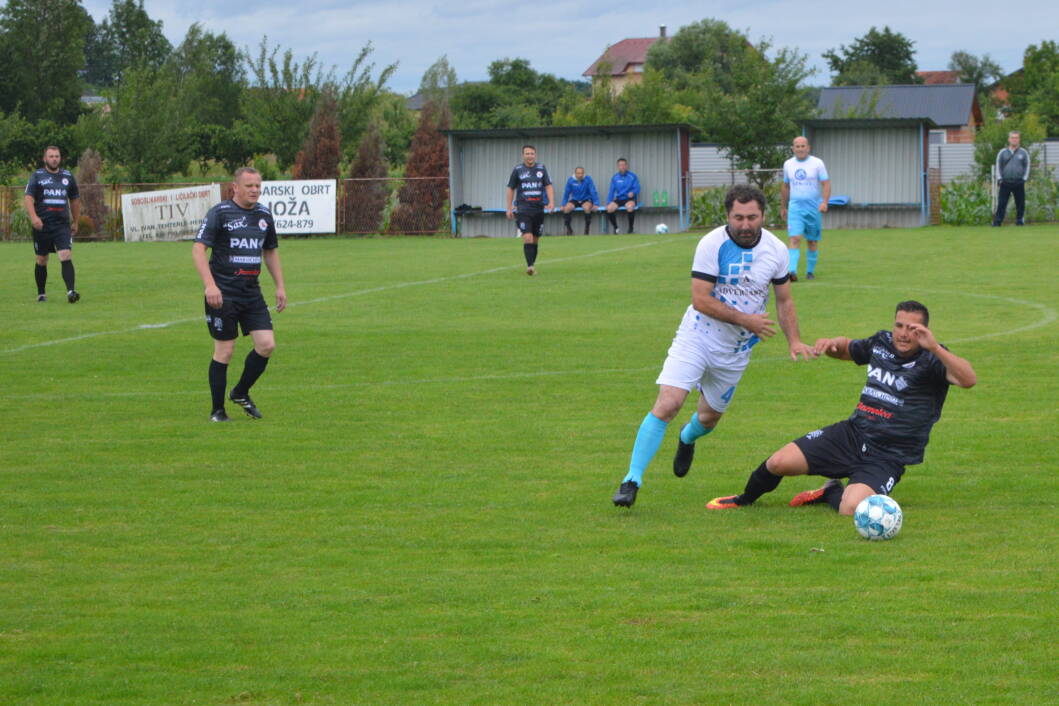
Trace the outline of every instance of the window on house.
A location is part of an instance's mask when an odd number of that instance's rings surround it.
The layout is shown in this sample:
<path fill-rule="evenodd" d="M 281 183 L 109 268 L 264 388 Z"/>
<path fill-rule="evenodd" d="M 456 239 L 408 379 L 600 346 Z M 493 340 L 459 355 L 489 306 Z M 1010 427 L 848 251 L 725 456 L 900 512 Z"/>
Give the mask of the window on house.
<path fill-rule="evenodd" d="M 929 135 L 929 144 L 947 144 L 947 131 L 943 129 L 939 130 L 930 130 Z"/>

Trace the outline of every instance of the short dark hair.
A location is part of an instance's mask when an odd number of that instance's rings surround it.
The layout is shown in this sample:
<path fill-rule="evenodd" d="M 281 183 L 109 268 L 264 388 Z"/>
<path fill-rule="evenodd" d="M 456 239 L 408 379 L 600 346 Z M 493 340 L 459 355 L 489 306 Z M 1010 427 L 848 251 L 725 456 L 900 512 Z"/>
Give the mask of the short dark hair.
<path fill-rule="evenodd" d="M 918 301 L 912 300 L 907 300 L 898 303 L 895 310 L 895 313 L 902 311 L 913 313 L 917 312 L 921 314 L 923 319 L 923 326 L 929 326 L 929 313 L 927 307 Z"/>
<path fill-rule="evenodd" d="M 617 160 L 618 163 L 623 162 L 629 163 L 627 159 L 623 157 L 619 157 Z"/>
<path fill-rule="evenodd" d="M 763 214 L 766 209 L 766 198 L 764 193 L 758 188 L 754 186 L 746 184 L 738 184 L 731 187 L 727 192 L 725 196 L 724 202 L 726 213 L 730 213 L 735 202 L 746 203 L 753 201 L 757 202 Z"/>
<path fill-rule="evenodd" d="M 260 175 L 260 171 L 253 167 L 247 166 L 238 168 L 233 175 L 233 181 L 238 181 L 239 178 L 244 174 Z"/>
<path fill-rule="evenodd" d="M 527 149 L 531 149 L 535 151 L 536 153 L 536 149 L 534 145 L 527 144 L 522 146 L 522 151 L 524 151 Z"/>
<path fill-rule="evenodd" d="M 57 146 L 53 145 L 49 145 L 44 148 L 44 150 L 42 154 L 46 154 L 49 151 L 53 150 L 57 151 L 61 153 L 61 149 Z"/>

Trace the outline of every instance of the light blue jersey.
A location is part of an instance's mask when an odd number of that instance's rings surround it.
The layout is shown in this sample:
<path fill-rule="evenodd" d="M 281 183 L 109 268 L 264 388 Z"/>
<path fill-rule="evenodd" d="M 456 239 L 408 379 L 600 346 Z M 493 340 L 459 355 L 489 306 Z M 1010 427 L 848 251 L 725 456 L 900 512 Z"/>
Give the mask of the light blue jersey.
<path fill-rule="evenodd" d="M 788 184 L 790 193 L 789 209 L 799 208 L 817 209 L 822 201 L 822 182 L 829 181 L 829 176 L 824 162 L 818 158 L 810 155 L 804 161 L 793 158 L 788 159 L 784 164 L 784 183 Z"/>

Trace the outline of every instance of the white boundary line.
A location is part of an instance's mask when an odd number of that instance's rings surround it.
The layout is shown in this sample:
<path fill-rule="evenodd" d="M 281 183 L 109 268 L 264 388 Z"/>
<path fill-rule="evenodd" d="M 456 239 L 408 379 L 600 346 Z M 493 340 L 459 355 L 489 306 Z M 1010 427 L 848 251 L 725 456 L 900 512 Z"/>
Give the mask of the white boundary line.
<path fill-rule="evenodd" d="M 509 265 L 480 271 L 430 279 L 385 285 L 341 294 L 322 297 L 288 304 L 288 308 L 343 299 L 410 287 L 429 285 L 481 276 L 511 270 L 522 269 L 522 265 Z M 177 325 L 202 321 L 202 316 L 193 318 L 181 319 L 161 323 L 145 324 L 123 329 L 89 333 L 76 336 L 30 344 L 8 349 L 0 350 L 0 355 L 7 355 L 34 349 L 74 342 L 104 336 L 132 333 L 144 330 L 162 329 Z M 541 260 L 542 264 L 555 264 L 619 252 L 686 240 L 688 238 L 675 238 L 664 241 L 650 241 L 624 247 L 601 250 L 581 255 L 545 260 Z"/>
<path fill-rule="evenodd" d="M 553 376 L 576 374 L 641 372 L 656 369 L 657 365 L 644 368 L 604 370 L 570 370 L 523 372 L 507 374 L 400 381 L 369 381 L 333 386 L 322 386 L 321 389 L 375 385 L 429 384 Z M 948 343 L 966 343 L 1028 331 L 1047 326 L 1059 318 L 1056 310 L 1042 303 L 997 295 L 965 292 L 956 292 L 960 295 L 999 301 L 1038 310 L 1042 317 L 1035 322 L 1016 328 L 957 339 L 948 339 Z M 522 265 L 510 265 L 474 272 L 416 281 L 398 283 L 292 303 L 289 307 L 332 301 L 403 288 L 441 283 L 517 269 L 521 269 Z M 125 329 L 92 333 L 17 347 L 0 351 L 0 355 L 17 353 L 27 350 L 83 340 L 106 335 L 116 335 L 163 328 L 202 320 L 198 317 L 155 324 L 143 324 Z M 585 254 L 542 261 L 548 264 L 556 264 L 701 237 L 695 235 L 661 241 L 649 241 L 625 247 L 605 249 Z M 879 285 L 836 285 L 828 283 L 814 283 L 814 287 L 833 287 L 859 289 L 888 290 L 893 288 Z M 759 362 L 771 362 L 787 359 L 782 356 L 753 359 Z M 924 293 L 949 294 L 953 291 L 936 290 L 919 290 Z M 127 393 L 111 393 L 107 396 L 122 396 Z M 24 399 L 31 395 L 15 396 Z"/>

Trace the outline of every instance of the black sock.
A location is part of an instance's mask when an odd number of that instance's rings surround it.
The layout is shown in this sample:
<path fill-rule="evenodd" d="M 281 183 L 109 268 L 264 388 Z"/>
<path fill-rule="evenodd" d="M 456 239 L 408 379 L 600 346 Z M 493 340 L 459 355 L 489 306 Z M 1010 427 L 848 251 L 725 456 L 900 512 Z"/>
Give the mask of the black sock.
<path fill-rule="evenodd" d="M 588 234 L 590 230 L 592 220 L 592 216 L 589 214 L 585 214 L 585 225 L 584 234 Z"/>
<path fill-rule="evenodd" d="M 212 401 L 213 407 L 212 412 L 224 409 L 224 399 L 226 384 L 228 365 L 211 359 L 208 378 L 211 391 Z"/>
<path fill-rule="evenodd" d="M 616 232 L 618 230 L 616 214 L 612 212 L 608 214 L 608 219 L 612 227 L 612 230 Z"/>
<path fill-rule="evenodd" d="M 572 225 L 572 213 L 564 213 L 563 220 L 564 220 L 564 224 L 567 229 L 571 229 Z"/>
<path fill-rule="evenodd" d="M 630 234 L 634 231 L 634 227 L 635 213 L 633 212 L 628 212 L 628 229 Z"/>
<path fill-rule="evenodd" d="M 524 254 L 527 266 L 533 266 L 537 257 L 538 251 L 538 245 L 533 243 L 524 243 Z"/>
<path fill-rule="evenodd" d="M 839 511 L 845 488 L 841 482 L 831 484 L 827 487 L 822 498 L 825 501 L 836 511 Z"/>
<path fill-rule="evenodd" d="M 773 474 L 767 470 L 766 463 L 763 462 L 750 476 L 748 480 L 743 493 L 736 498 L 737 505 L 750 505 L 762 495 L 775 489 L 781 481 L 782 477 Z"/>
<path fill-rule="evenodd" d="M 75 288 L 75 277 L 74 266 L 72 260 L 61 261 L 61 272 L 68 291 L 73 291 Z"/>
<path fill-rule="evenodd" d="M 39 296 L 45 294 L 47 277 L 47 266 L 36 264 L 34 274 Z"/>
<path fill-rule="evenodd" d="M 232 389 L 233 396 L 239 397 L 247 395 L 250 389 L 253 385 L 266 369 L 269 359 L 258 354 L 256 350 L 251 350 L 246 357 L 243 372 L 239 381 Z"/>

